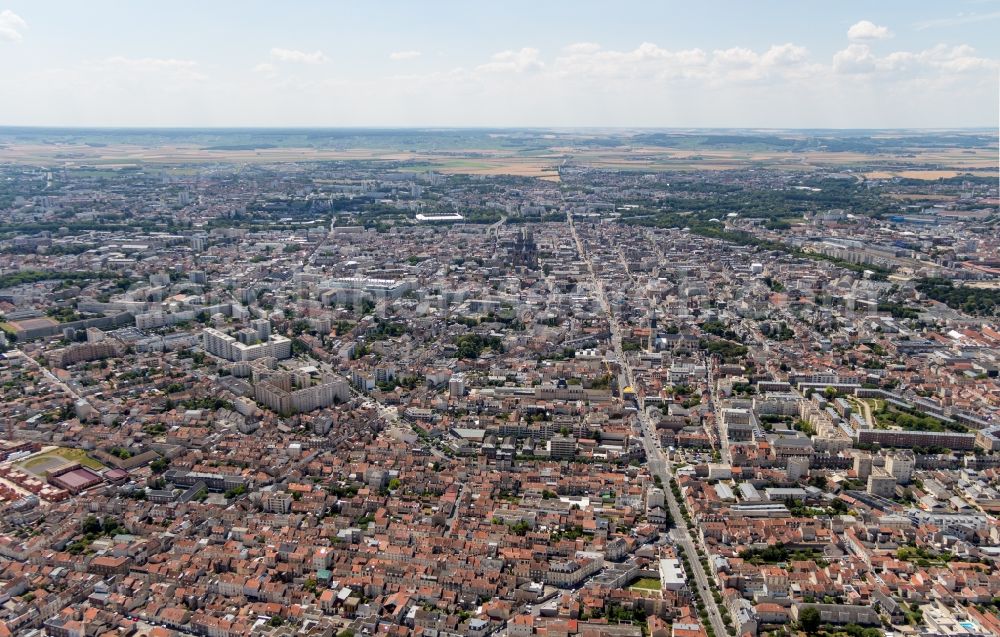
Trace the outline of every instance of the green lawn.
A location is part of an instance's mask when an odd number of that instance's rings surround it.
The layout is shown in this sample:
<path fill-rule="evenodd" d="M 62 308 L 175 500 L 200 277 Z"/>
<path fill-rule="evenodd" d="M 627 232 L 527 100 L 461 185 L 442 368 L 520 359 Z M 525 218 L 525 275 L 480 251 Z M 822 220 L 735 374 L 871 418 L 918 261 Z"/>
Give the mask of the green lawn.
<path fill-rule="evenodd" d="M 628 588 L 633 589 L 657 591 L 661 590 L 661 584 L 659 579 L 651 578 L 641 578 Z"/>
<path fill-rule="evenodd" d="M 99 462 L 87 456 L 86 451 L 81 449 L 60 448 L 50 452 L 69 460 L 77 461 L 82 465 L 95 470 L 101 470 L 106 467 Z"/>

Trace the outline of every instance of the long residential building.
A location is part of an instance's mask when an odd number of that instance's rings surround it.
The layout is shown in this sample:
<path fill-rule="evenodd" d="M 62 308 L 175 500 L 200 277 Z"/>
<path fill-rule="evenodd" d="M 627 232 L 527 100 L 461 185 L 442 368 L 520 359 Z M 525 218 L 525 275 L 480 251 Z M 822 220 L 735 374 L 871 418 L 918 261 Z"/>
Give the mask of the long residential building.
<path fill-rule="evenodd" d="M 883 446 L 908 448 L 917 447 L 941 447 L 953 450 L 971 450 L 975 448 L 976 440 L 976 434 L 948 432 L 908 431 L 900 430 L 862 430 L 857 433 L 859 443 L 878 444 Z"/>

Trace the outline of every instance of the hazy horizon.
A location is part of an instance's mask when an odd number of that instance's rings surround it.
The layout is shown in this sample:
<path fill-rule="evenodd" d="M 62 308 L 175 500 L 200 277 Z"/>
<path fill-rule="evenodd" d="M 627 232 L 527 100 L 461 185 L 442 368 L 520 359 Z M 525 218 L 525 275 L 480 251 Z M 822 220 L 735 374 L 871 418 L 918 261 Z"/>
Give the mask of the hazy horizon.
<path fill-rule="evenodd" d="M 633 131 L 638 132 L 661 131 L 677 133 L 727 131 L 761 133 L 791 133 L 814 132 L 848 133 L 887 132 L 995 132 L 1000 133 L 997 126 L 974 126 L 876 127 L 867 128 L 851 127 L 838 128 L 822 127 L 744 127 L 722 126 L 692 127 L 668 126 L 549 126 L 541 125 L 507 126 L 476 125 L 464 126 L 426 125 L 356 125 L 348 126 L 326 125 L 300 125 L 278 126 L 269 125 L 211 126 L 187 125 L 105 125 L 8 125 L 0 124 L 0 131 L 9 130 L 42 131 L 46 130 L 87 131 L 304 131 L 525 131 L 548 131 L 560 133 L 584 132 L 593 133 L 604 131 L 620 133 Z"/>

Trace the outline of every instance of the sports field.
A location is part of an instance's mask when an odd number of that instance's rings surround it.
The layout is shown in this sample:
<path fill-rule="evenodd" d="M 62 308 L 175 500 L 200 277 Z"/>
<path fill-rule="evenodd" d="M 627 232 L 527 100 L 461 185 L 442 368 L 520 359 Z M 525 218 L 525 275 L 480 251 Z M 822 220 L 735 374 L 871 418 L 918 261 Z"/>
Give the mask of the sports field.
<path fill-rule="evenodd" d="M 106 467 L 99 462 L 87 456 L 85 451 L 81 449 L 58 448 L 34 455 L 19 462 L 17 466 L 39 477 L 43 477 L 46 472 L 57 468 L 70 462 L 75 462 L 85 467 L 95 470 L 102 470 Z"/>

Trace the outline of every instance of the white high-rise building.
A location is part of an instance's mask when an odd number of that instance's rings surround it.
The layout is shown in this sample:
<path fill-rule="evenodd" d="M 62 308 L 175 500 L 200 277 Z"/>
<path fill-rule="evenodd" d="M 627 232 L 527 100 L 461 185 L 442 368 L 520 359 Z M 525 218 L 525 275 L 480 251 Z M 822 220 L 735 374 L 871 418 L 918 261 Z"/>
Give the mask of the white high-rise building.
<path fill-rule="evenodd" d="M 897 483 L 905 485 L 911 482 L 913 472 L 915 468 L 915 459 L 913 454 L 897 452 L 892 454 L 887 458 L 885 468 L 887 473 L 893 477 Z"/>
<path fill-rule="evenodd" d="M 350 396 L 349 385 L 345 379 L 329 375 L 321 374 L 314 368 L 305 367 L 294 371 L 270 374 L 254 384 L 255 396 L 256 400 L 276 412 L 283 414 L 303 413 L 349 400 Z"/>
<path fill-rule="evenodd" d="M 449 393 L 452 398 L 460 398 L 464 396 L 465 390 L 464 377 L 460 374 L 455 374 L 449 381 Z"/>
<path fill-rule="evenodd" d="M 203 332 L 203 346 L 206 351 L 214 355 L 232 361 L 248 361 L 264 357 L 271 357 L 279 360 L 291 358 L 291 340 L 281 335 L 269 335 L 267 339 L 257 343 L 249 344 L 242 343 L 236 338 L 214 328 L 205 328 Z"/>
<path fill-rule="evenodd" d="M 256 319 L 251 322 L 252 327 L 256 330 L 258 338 L 262 341 L 267 341 L 271 334 L 271 328 L 270 321 L 266 319 Z"/>
<path fill-rule="evenodd" d="M 647 497 L 646 502 L 647 510 L 656 507 L 665 508 L 666 505 L 665 500 L 665 494 L 663 490 L 657 487 L 649 487 L 647 490 Z"/>

